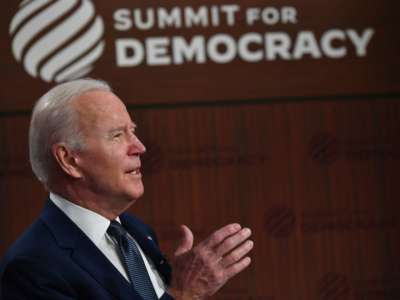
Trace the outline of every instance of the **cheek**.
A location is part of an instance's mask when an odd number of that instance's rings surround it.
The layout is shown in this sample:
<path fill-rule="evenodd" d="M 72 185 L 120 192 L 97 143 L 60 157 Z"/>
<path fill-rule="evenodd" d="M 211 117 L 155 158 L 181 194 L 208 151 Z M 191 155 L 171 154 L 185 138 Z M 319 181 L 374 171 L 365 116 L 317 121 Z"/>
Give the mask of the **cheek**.
<path fill-rule="evenodd" d="M 102 155 L 99 155 L 99 153 L 94 152 L 86 155 L 79 163 L 79 164 L 83 172 L 87 174 L 92 177 L 111 177 L 113 173 L 115 173 L 116 169 L 118 168 L 116 162 L 110 157 Z"/>
<path fill-rule="evenodd" d="M 126 152 L 123 151 L 127 150 L 117 145 L 110 145 L 99 144 L 95 145 L 91 145 L 90 149 L 82 155 L 79 163 L 81 167 L 89 176 L 93 176 L 99 179 L 108 180 L 114 183 L 119 180 L 124 174 L 124 160 L 126 156 Z"/>
<path fill-rule="evenodd" d="M 93 150 L 88 152 L 87 157 L 88 161 L 92 164 L 92 168 L 97 166 L 103 168 L 108 168 L 110 169 L 119 165 L 118 162 L 118 157 L 122 156 L 121 155 L 119 150 L 114 147 L 107 147 L 103 145 L 99 145 L 98 147 L 93 149 Z"/>

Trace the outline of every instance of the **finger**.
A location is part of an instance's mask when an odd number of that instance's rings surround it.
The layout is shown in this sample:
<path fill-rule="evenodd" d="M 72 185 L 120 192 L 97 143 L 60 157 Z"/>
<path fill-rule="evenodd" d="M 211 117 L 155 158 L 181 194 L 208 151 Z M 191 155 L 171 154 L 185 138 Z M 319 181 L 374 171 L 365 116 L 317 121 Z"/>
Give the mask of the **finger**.
<path fill-rule="evenodd" d="M 225 239 L 221 244 L 217 246 L 216 251 L 217 256 L 221 257 L 225 255 L 241 244 L 247 239 L 251 236 L 251 230 L 248 228 L 244 228 L 235 234 Z"/>
<path fill-rule="evenodd" d="M 250 257 L 246 257 L 237 262 L 238 263 L 233 264 L 225 270 L 225 276 L 226 280 L 228 280 L 245 269 L 245 268 L 249 266 L 251 262 L 251 258 Z"/>
<path fill-rule="evenodd" d="M 236 223 L 231 224 L 227 225 L 213 233 L 209 238 L 204 241 L 205 245 L 208 247 L 213 248 L 219 244 L 228 237 L 236 233 L 241 229 L 241 225 Z"/>
<path fill-rule="evenodd" d="M 224 267 L 228 267 L 237 262 L 245 256 L 252 249 L 254 245 L 253 241 L 248 240 L 244 243 L 221 259 L 220 264 Z"/>
<path fill-rule="evenodd" d="M 179 243 L 174 253 L 175 256 L 178 256 L 183 254 L 187 252 L 192 249 L 193 245 L 193 241 L 194 239 L 192 231 L 185 225 L 181 225 L 181 238 Z"/>

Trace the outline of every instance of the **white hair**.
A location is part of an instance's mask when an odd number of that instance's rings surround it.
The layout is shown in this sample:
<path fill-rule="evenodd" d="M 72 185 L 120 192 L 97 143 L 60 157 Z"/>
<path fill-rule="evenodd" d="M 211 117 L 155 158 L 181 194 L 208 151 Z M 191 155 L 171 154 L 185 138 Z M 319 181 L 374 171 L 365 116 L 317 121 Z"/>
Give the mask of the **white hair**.
<path fill-rule="evenodd" d="M 110 87 L 106 82 L 88 78 L 66 82 L 58 85 L 51 89 L 38 100 L 33 109 L 30 125 L 29 134 L 29 153 L 31 166 L 33 171 L 36 176 L 43 184 L 47 185 L 52 175 L 52 171 L 55 166 L 55 159 L 52 154 L 52 146 L 56 143 L 63 142 L 73 150 L 81 150 L 84 146 L 84 141 L 79 127 L 78 114 L 72 107 L 71 102 L 82 94 L 89 91 L 96 90 L 111 91 Z"/>

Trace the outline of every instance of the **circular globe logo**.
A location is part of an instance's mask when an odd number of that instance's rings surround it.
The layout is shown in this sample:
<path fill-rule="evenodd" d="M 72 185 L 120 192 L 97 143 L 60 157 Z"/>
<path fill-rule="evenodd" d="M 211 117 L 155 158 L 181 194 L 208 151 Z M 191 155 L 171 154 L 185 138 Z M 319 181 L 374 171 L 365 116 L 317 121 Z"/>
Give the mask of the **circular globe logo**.
<path fill-rule="evenodd" d="M 106 44 L 103 39 L 104 25 L 102 18 L 96 15 L 93 3 L 89 0 L 25 0 L 20 3 L 19 8 L 11 22 L 9 32 L 12 38 L 12 52 L 16 60 L 22 64 L 27 73 L 33 77 L 42 79 L 47 82 L 60 82 L 74 79 L 84 76 L 93 69 L 93 64 L 101 55 Z"/>

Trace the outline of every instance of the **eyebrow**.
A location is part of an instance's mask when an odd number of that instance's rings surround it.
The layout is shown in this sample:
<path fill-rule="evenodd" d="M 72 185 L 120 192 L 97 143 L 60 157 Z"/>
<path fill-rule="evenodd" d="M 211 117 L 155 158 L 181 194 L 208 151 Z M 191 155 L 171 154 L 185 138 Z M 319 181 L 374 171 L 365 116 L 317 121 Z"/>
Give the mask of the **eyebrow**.
<path fill-rule="evenodd" d="M 120 127 L 113 128 L 108 131 L 108 134 L 110 134 L 120 131 L 124 131 L 126 127 L 127 126 L 118 126 Z M 136 129 L 137 127 L 138 126 L 134 123 L 131 123 L 129 126 L 129 128 L 133 128 Z"/>

